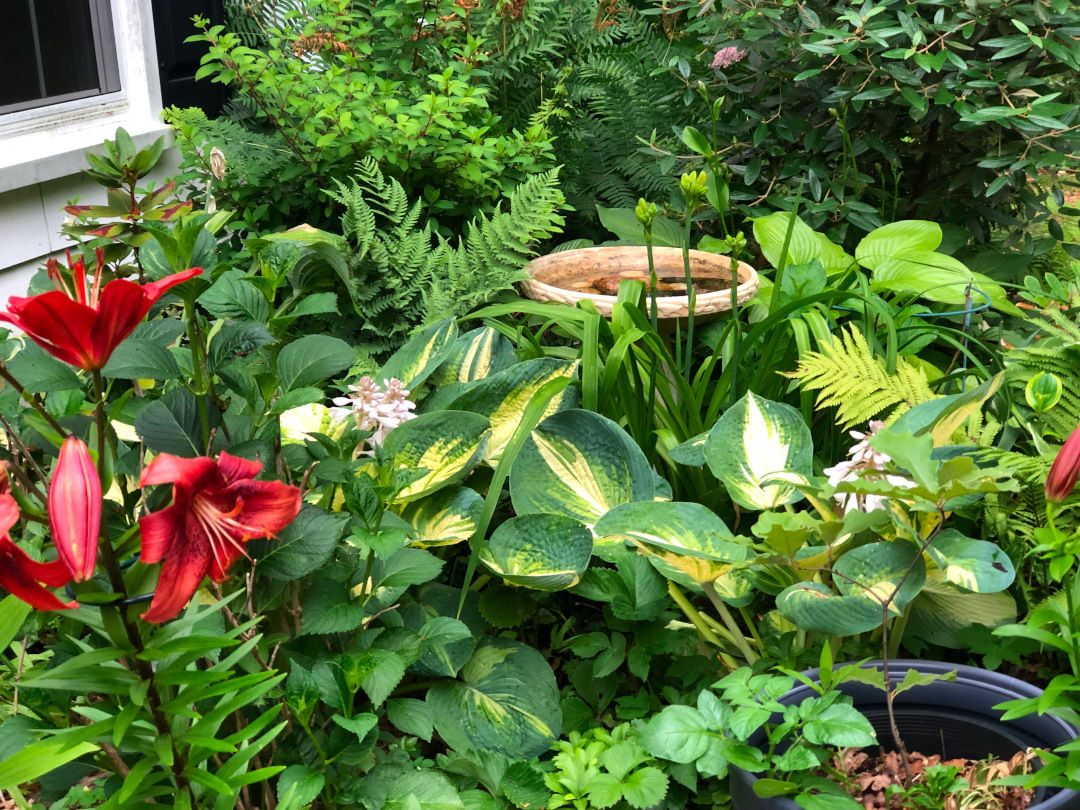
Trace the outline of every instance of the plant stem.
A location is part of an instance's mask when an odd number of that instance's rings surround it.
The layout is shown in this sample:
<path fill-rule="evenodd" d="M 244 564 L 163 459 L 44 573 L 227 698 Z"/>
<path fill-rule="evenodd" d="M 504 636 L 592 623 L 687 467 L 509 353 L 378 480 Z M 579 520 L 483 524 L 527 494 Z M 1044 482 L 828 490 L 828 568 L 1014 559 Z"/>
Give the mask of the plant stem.
<path fill-rule="evenodd" d="M 658 280 L 655 270 L 653 248 L 651 236 L 651 230 L 647 230 L 645 234 L 646 247 L 650 284 L 650 313 L 651 325 L 654 332 L 658 332 L 658 310 L 656 292 L 656 288 Z"/>
<path fill-rule="evenodd" d="M 758 657 L 751 648 L 738 624 L 716 591 L 713 582 L 704 582 L 703 589 L 719 615 L 732 634 L 734 642 L 748 664 L 754 664 Z"/>
<path fill-rule="evenodd" d="M 688 308 L 688 320 L 685 356 L 683 360 L 685 377 L 689 379 L 691 370 L 693 345 L 696 297 L 691 273 L 689 256 L 694 204 L 688 196 L 687 203 L 685 230 L 685 236 L 682 247 L 684 271 L 687 290 Z"/>
<path fill-rule="evenodd" d="M 207 391 L 204 382 L 201 343 L 198 332 L 197 315 L 193 302 L 185 302 L 185 312 L 187 324 L 187 333 L 192 359 L 196 403 L 202 431 L 204 448 L 209 452 L 210 436 L 209 414 L 206 399 Z"/>
<path fill-rule="evenodd" d="M 8 370 L 4 362 L 0 360 L 0 376 L 14 387 L 19 393 L 22 398 L 36 410 L 49 425 L 63 439 L 67 439 L 68 433 L 47 411 L 44 406 L 35 395 L 29 393 Z"/>

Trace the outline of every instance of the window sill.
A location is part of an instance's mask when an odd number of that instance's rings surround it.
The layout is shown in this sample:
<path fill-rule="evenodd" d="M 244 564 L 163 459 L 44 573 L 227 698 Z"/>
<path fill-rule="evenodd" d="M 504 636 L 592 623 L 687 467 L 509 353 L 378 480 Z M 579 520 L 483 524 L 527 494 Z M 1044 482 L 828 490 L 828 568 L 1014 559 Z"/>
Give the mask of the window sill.
<path fill-rule="evenodd" d="M 98 101 L 99 115 L 91 118 L 80 116 L 75 120 L 52 126 L 45 131 L 24 131 L 14 135 L 5 135 L 0 127 L 0 193 L 38 184 L 46 181 L 76 174 L 87 166 L 85 155 L 92 151 L 100 152 L 105 139 L 114 139 L 117 127 L 125 128 L 140 148 L 171 131 L 160 119 L 134 115 L 131 111 L 110 111 Z"/>

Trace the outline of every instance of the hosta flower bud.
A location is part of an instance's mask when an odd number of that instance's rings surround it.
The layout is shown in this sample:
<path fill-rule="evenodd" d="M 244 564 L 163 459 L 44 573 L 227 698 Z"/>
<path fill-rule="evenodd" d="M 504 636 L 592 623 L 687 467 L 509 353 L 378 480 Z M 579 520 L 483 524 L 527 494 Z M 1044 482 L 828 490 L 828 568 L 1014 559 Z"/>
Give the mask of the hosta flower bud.
<path fill-rule="evenodd" d="M 695 203 L 702 198 L 705 194 L 707 186 L 707 177 L 705 172 L 699 172 L 691 171 L 682 175 L 680 179 L 680 189 L 687 200 Z"/>
<path fill-rule="evenodd" d="M 1080 470 L 1080 428 L 1077 428 L 1070 436 L 1060 450 L 1051 467 L 1045 486 L 1045 497 L 1048 502 L 1058 503 L 1063 501 L 1073 492 Z"/>
<path fill-rule="evenodd" d="M 222 151 L 218 147 L 213 147 L 210 156 L 210 161 L 211 171 L 215 178 L 220 181 L 224 179 L 226 170 L 226 160 Z"/>
<path fill-rule="evenodd" d="M 1056 406 L 1062 396 L 1063 388 L 1061 379 L 1056 375 L 1044 372 L 1040 372 L 1027 383 L 1025 390 L 1025 397 L 1029 406 L 1038 413 L 1044 413 Z"/>
<path fill-rule="evenodd" d="M 71 435 L 62 445 L 50 488 L 48 500 L 49 522 L 58 553 L 76 581 L 84 581 L 91 578 L 95 568 L 102 507 L 102 496 L 100 480 L 86 443 Z"/>
<path fill-rule="evenodd" d="M 635 209 L 635 214 L 639 222 L 647 229 L 650 227 L 657 214 L 657 206 L 653 203 L 649 203 L 644 198 L 640 198 Z"/>

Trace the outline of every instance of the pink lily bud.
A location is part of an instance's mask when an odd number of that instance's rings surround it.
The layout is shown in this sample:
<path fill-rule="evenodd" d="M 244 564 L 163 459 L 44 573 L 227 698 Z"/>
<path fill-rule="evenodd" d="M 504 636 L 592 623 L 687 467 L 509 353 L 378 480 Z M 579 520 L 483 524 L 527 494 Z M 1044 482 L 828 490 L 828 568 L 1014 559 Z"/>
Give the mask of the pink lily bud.
<path fill-rule="evenodd" d="M 1070 436 L 1060 450 L 1050 469 L 1045 486 L 1045 497 L 1048 502 L 1059 503 L 1065 500 L 1074 490 L 1080 470 L 1080 426 Z"/>
<path fill-rule="evenodd" d="M 50 488 L 48 503 L 49 520 L 58 553 L 76 581 L 84 581 L 91 578 L 95 569 L 102 508 L 101 482 L 87 446 L 82 440 L 70 435 L 62 445 Z"/>

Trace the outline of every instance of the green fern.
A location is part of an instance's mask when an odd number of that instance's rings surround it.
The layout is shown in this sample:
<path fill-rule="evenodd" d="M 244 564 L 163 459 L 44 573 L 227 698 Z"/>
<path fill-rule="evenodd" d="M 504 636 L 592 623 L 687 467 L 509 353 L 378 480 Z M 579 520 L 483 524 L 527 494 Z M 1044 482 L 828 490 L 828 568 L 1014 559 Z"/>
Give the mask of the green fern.
<path fill-rule="evenodd" d="M 830 345 L 821 345 L 821 352 L 809 352 L 803 355 L 796 371 L 784 374 L 797 380 L 803 389 L 818 391 L 817 407 L 837 407 L 837 418 L 843 430 L 864 423 L 889 409 L 887 421 L 893 421 L 912 406 L 938 397 L 929 386 L 924 372 L 902 358 L 898 359 L 896 373 L 891 375 L 886 372 L 884 360 L 874 355 L 862 334 L 852 326 L 846 330 L 841 330 L 839 339 Z"/>
<path fill-rule="evenodd" d="M 354 308 L 365 320 L 360 330 L 366 351 L 379 355 L 399 347 L 414 327 L 446 317 L 460 317 L 528 276 L 523 268 L 535 254 L 535 244 L 561 231 L 564 199 L 559 189 L 557 169 L 533 176 L 510 194 L 509 210 L 475 218 L 463 237 L 452 242 L 435 233 L 430 221 L 421 225 L 422 201 L 411 202 L 398 180 L 384 177 L 375 159 L 368 158 L 358 163 L 356 173 L 348 184 L 338 182 L 327 194 L 345 210 L 341 220 L 343 237 L 339 253 L 349 267 L 349 294 Z"/>

